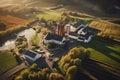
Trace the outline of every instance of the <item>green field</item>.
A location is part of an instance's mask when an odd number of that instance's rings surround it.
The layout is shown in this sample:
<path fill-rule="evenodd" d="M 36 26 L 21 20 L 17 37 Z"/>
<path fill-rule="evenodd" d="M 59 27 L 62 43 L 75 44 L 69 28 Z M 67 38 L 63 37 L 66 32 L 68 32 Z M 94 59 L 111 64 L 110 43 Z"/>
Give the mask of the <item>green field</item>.
<path fill-rule="evenodd" d="M 17 65 L 17 62 L 15 58 L 10 51 L 0 51 L 0 74 L 1 74 L 11 68 Z"/>
<path fill-rule="evenodd" d="M 120 67 L 120 45 L 116 44 L 108 43 L 101 42 L 96 40 L 93 40 L 93 41 L 87 44 L 84 44 L 77 46 L 83 48 L 87 48 L 89 51 L 90 49 L 91 55 L 90 57 L 94 59 L 98 60 L 102 62 L 105 62 L 112 65 Z"/>
<path fill-rule="evenodd" d="M 32 45 L 38 45 L 39 43 L 39 41 L 38 34 L 36 33 L 32 36 L 31 41 Z"/>
<path fill-rule="evenodd" d="M 50 20 L 50 19 L 54 20 L 58 20 L 60 16 L 60 13 L 62 12 L 56 11 L 46 11 L 42 13 L 36 15 L 36 17 L 41 18 L 45 18 L 46 20 Z"/>

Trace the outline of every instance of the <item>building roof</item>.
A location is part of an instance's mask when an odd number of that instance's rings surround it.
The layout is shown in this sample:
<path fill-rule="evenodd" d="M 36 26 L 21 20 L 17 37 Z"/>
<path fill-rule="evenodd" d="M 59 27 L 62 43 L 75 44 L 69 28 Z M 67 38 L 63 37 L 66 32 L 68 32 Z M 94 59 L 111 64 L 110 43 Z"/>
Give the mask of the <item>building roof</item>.
<path fill-rule="evenodd" d="M 89 33 L 92 35 L 95 35 L 99 32 L 101 31 L 94 28 L 88 27 L 86 27 L 81 31 Z"/>
<path fill-rule="evenodd" d="M 85 35 L 80 34 L 78 37 L 79 39 L 84 38 L 82 39 L 87 39 L 93 34 L 90 33 L 88 33 Z"/>
<path fill-rule="evenodd" d="M 45 40 L 53 40 L 62 41 L 63 39 L 63 37 L 61 36 L 59 36 L 54 33 L 48 33 L 45 38 Z"/>
<path fill-rule="evenodd" d="M 82 20 L 79 21 L 73 25 L 75 28 L 81 27 L 79 26 L 82 25 L 87 25 L 87 22 L 86 22 Z M 82 27 L 80 28 L 84 27 L 85 26 L 81 26 Z"/>
<path fill-rule="evenodd" d="M 26 55 L 27 55 L 33 58 L 37 55 L 36 53 L 28 50 L 23 51 L 23 54 Z"/>

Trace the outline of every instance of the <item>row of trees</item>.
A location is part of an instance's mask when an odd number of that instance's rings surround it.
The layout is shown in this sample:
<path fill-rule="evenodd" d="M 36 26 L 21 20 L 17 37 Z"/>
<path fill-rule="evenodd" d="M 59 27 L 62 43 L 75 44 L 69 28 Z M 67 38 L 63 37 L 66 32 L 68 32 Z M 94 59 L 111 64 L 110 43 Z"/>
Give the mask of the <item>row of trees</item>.
<path fill-rule="evenodd" d="M 79 48 L 76 47 L 76 48 L 71 49 L 68 54 L 62 57 L 61 59 L 58 63 L 60 69 L 62 73 L 66 75 L 66 79 L 69 80 L 74 80 L 78 77 L 76 76 L 78 71 L 80 71 L 81 66 L 81 62 L 89 58 L 90 57 L 90 53 L 87 49 L 83 49 Z"/>
<path fill-rule="evenodd" d="M 33 64 L 33 65 L 29 67 L 21 72 L 20 73 L 20 74 L 15 76 L 14 79 L 15 80 L 64 80 L 63 76 L 61 74 L 57 73 L 52 73 L 48 68 L 40 69 L 37 67 L 37 64 Z"/>
<path fill-rule="evenodd" d="M 26 40 L 25 36 L 20 36 L 16 38 L 15 43 L 16 48 L 19 53 L 21 53 L 21 51 L 25 49 L 27 46 L 28 48 L 27 38 Z"/>

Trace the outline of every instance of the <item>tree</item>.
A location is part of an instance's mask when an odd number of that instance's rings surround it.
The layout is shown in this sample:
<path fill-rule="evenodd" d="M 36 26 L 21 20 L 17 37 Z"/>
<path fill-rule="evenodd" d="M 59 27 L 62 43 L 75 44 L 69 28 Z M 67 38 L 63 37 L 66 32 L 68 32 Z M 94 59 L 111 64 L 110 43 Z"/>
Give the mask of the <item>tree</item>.
<path fill-rule="evenodd" d="M 30 80 L 37 80 L 37 78 L 38 78 L 36 73 L 34 71 L 33 73 L 29 73 L 28 78 Z"/>
<path fill-rule="evenodd" d="M 28 80 L 28 76 L 30 72 L 28 69 L 26 69 L 19 74 L 22 76 L 23 80 Z"/>
<path fill-rule="evenodd" d="M 49 76 L 48 75 L 50 74 L 50 70 L 47 68 L 45 68 L 41 70 L 42 75 L 41 73 L 43 79 L 46 80 L 48 80 Z"/>
<path fill-rule="evenodd" d="M 66 74 L 66 76 L 67 80 L 75 80 L 76 72 L 77 74 L 77 68 L 78 70 L 77 66 L 72 66 L 68 68 Z"/>
<path fill-rule="evenodd" d="M 64 80 L 64 78 L 61 74 L 57 73 L 51 73 L 49 76 L 49 80 Z"/>
<path fill-rule="evenodd" d="M 18 76 L 13 80 L 23 80 L 23 78 L 20 74 L 19 76 Z"/>
<path fill-rule="evenodd" d="M 37 64 L 34 63 L 31 67 L 30 65 L 30 69 L 29 67 L 30 71 L 37 71 Z"/>
<path fill-rule="evenodd" d="M 88 49 L 84 49 L 84 54 L 85 54 L 84 58 L 85 60 L 90 58 L 90 51 Z"/>
<path fill-rule="evenodd" d="M 81 59 L 77 58 L 75 59 L 74 60 L 74 64 L 79 67 L 81 66 L 81 61 L 82 63 Z"/>

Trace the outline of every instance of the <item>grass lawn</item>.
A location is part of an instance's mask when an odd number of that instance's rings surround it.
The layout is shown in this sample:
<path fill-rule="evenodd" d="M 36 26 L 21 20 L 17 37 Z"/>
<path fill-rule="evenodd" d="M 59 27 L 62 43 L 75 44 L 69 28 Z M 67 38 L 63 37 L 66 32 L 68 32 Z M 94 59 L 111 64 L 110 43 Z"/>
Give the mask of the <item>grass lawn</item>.
<path fill-rule="evenodd" d="M 116 44 L 105 43 L 95 40 L 93 40 L 93 41 L 87 44 L 78 45 L 80 46 L 78 47 L 85 48 L 86 48 L 91 51 L 91 58 L 104 62 L 105 62 L 112 65 L 119 66 L 120 68 L 120 45 Z"/>
<path fill-rule="evenodd" d="M 95 19 L 91 18 L 86 18 L 74 16 L 69 15 L 70 18 L 72 18 L 85 21 L 89 23 Z"/>
<path fill-rule="evenodd" d="M 32 36 L 31 41 L 32 45 L 38 45 L 39 43 L 39 41 L 38 34 L 36 33 Z"/>
<path fill-rule="evenodd" d="M 0 74 L 1 74 L 11 68 L 17 65 L 17 62 L 15 58 L 10 51 L 0 51 Z"/>
<path fill-rule="evenodd" d="M 39 18 L 43 18 L 42 17 L 46 19 L 46 20 L 50 20 L 50 19 L 54 20 L 58 20 L 60 16 L 60 13 L 62 12 L 54 11 L 48 11 L 35 15 Z"/>

